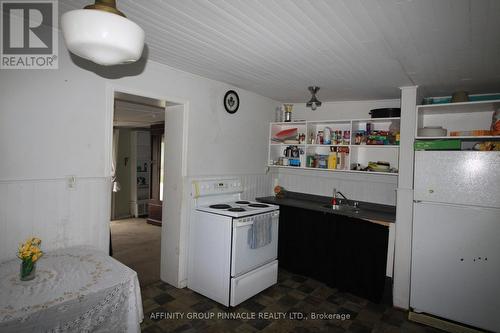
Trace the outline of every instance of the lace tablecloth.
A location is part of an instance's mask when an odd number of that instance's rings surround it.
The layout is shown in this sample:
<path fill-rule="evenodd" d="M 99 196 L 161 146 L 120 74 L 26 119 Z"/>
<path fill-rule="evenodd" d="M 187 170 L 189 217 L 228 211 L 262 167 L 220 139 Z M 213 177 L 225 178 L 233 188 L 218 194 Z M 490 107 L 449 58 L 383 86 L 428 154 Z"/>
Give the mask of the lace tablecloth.
<path fill-rule="evenodd" d="M 140 323 L 143 318 L 142 302 L 137 273 L 104 253 L 88 247 L 74 247 L 46 253 L 37 263 L 36 278 L 31 281 L 19 281 L 20 260 L 13 260 L 0 264 L 0 332 L 140 332 Z"/>

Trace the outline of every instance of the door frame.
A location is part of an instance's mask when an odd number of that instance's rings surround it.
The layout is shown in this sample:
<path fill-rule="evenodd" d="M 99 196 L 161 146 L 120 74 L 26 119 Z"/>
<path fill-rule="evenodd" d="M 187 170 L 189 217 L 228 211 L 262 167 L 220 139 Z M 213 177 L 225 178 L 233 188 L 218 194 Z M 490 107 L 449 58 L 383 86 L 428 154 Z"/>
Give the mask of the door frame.
<path fill-rule="evenodd" d="M 182 142 L 181 153 L 182 157 L 180 163 L 181 177 L 178 181 L 179 184 L 186 184 L 187 174 L 188 137 L 190 101 L 173 96 L 160 95 L 154 92 L 136 89 L 106 81 L 105 93 L 106 99 L 106 104 L 105 117 L 106 121 L 104 147 L 105 157 L 104 172 L 108 185 L 107 202 L 107 217 L 111 217 L 111 206 L 112 202 L 111 189 L 111 170 L 113 135 L 114 103 L 115 92 L 125 93 L 159 100 L 163 100 L 179 104 L 183 106 Z M 166 239 L 163 228 L 166 224 L 165 218 L 165 214 L 162 215 L 161 256 L 161 279 L 166 282 L 181 288 L 184 280 L 183 268 L 187 259 L 185 256 L 186 251 L 182 251 L 183 255 L 179 255 L 179 248 L 170 248 L 166 243 Z M 184 194 L 186 189 L 181 190 L 183 203 L 178 214 L 178 220 L 180 224 L 180 234 L 175 236 L 179 238 L 179 244 L 185 244 L 184 235 L 184 230 L 187 225 L 187 215 L 185 212 L 187 205 Z M 175 253 L 178 263 L 169 263 L 164 261 L 167 251 Z M 176 281 L 173 278 L 167 279 L 165 272 L 169 271 L 177 270 Z M 165 203 L 167 201 L 163 200 L 163 212 L 166 211 Z M 168 193 L 168 189 L 164 187 L 164 196 Z M 168 133 L 165 133 L 165 141 L 168 141 Z M 165 108 L 165 121 L 167 114 L 167 108 Z M 167 153 L 165 150 L 165 158 L 167 158 Z M 107 235 L 105 239 L 110 239 Z M 107 232 L 110 232 L 108 227 Z"/>

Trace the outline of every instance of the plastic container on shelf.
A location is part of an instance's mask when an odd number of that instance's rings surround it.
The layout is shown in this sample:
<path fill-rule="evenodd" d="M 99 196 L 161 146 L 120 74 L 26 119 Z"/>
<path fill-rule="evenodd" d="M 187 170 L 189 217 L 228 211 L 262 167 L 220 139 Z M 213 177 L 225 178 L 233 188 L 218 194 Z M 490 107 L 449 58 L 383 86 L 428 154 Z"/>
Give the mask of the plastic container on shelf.
<path fill-rule="evenodd" d="M 452 131 L 450 132 L 450 136 L 491 136 L 492 134 L 493 133 L 489 130 L 473 130 L 469 131 Z"/>
<path fill-rule="evenodd" d="M 334 151 L 332 151 L 328 156 L 328 164 L 327 162 L 328 169 L 336 169 L 337 167 L 337 153 Z"/>
<path fill-rule="evenodd" d="M 323 169 L 327 169 L 327 165 L 328 155 L 318 155 L 318 160 L 317 167 Z"/>
<path fill-rule="evenodd" d="M 332 141 L 332 131 L 330 127 L 325 127 L 323 133 L 323 144 L 330 145 Z"/>

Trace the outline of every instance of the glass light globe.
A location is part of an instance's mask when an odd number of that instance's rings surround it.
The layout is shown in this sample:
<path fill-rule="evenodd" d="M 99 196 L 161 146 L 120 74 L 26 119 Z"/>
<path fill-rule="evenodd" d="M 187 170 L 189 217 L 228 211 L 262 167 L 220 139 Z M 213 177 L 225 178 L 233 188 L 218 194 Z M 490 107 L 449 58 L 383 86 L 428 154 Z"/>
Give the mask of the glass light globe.
<path fill-rule="evenodd" d="M 114 65 L 138 61 L 141 56 L 143 51 L 145 35 L 144 31 L 139 25 L 124 17 L 111 13 L 99 10 L 89 9 L 80 9 L 64 13 L 61 18 L 61 26 L 65 42 L 67 47 L 72 53 L 101 65 Z"/>

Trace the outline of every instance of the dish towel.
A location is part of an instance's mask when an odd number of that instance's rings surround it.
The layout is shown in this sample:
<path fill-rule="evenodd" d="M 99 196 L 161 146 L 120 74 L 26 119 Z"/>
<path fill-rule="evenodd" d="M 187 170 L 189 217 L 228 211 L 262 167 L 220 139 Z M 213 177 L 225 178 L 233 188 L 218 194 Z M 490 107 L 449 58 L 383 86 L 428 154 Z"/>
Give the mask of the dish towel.
<path fill-rule="evenodd" d="M 254 222 L 249 230 L 248 235 L 248 244 L 251 249 L 256 249 L 268 245 L 272 240 L 272 219 L 271 215 L 266 215 L 262 216 L 256 216 Z"/>

